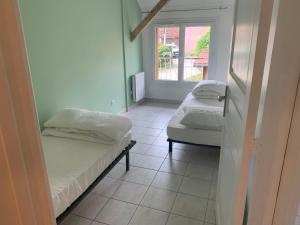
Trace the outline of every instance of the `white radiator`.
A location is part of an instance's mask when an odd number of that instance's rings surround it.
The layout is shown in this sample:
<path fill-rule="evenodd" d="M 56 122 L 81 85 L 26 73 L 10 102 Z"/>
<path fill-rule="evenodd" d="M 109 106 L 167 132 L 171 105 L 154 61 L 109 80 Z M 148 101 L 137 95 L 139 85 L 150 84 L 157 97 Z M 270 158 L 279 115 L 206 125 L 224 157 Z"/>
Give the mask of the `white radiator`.
<path fill-rule="evenodd" d="M 132 90 L 133 100 L 134 102 L 138 102 L 145 98 L 145 74 L 143 71 L 132 76 Z"/>

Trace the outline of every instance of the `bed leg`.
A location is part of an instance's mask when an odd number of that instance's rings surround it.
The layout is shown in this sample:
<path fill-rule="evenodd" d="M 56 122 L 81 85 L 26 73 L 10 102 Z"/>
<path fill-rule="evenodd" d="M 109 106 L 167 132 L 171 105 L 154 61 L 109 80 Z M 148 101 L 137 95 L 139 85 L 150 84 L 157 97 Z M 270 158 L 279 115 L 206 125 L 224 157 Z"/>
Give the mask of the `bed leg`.
<path fill-rule="evenodd" d="M 171 140 L 167 140 L 169 141 L 169 153 L 171 153 L 173 149 L 173 142 Z"/>
<path fill-rule="evenodd" d="M 129 171 L 130 169 L 130 163 L 129 150 L 126 154 L 126 171 Z"/>

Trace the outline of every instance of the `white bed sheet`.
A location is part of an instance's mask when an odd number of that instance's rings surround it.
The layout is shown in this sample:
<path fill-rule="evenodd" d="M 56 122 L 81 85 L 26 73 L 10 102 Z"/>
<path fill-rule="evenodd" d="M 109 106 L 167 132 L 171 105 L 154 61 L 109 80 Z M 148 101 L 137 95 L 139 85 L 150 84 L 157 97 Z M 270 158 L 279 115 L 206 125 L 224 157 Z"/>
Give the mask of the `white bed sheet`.
<path fill-rule="evenodd" d="M 215 100 L 211 99 L 202 99 L 196 98 L 191 94 L 193 93 L 189 93 L 184 100 L 180 106 L 179 109 L 185 107 L 183 106 L 197 107 L 210 108 L 214 108 L 217 110 L 222 110 L 224 103 L 223 102 L 219 102 L 216 98 Z"/>
<path fill-rule="evenodd" d="M 46 136 L 42 136 L 42 141 L 51 192 L 54 210 L 57 217 L 67 209 L 96 179 L 130 143 L 131 139 L 131 134 L 130 132 L 119 142 L 113 145 L 108 145 L 83 141 L 64 138 Z"/>
<path fill-rule="evenodd" d="M 186 106 L 192 107 L 213 108 L 213 109 L 223 111 L 224 103 L 220 102 L 216 100 L 204 99 L 195 99 L 191 93 L 187 95 L 187 96 L 183 102 L 177 110 L 169 122 L 167 129 L 168 138 L 179 141 L 197 144 L 220 146 L 221 144 L 221 140 L 222 130 L 198 129 L 190 128 L 180 123 L 183 117 L 184 117 L 184 113 L 183 108 Z"/>

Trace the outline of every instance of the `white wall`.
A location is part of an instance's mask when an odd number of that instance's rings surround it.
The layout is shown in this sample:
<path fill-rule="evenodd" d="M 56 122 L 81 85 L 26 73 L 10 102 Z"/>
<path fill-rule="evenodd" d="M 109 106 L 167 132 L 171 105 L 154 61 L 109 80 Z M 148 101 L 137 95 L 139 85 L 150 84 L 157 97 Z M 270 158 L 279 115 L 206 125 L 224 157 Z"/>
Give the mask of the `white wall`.
<path fill-rule="evenodd" d="M 230 50 L 233 22 L 234 6 L 229 4 L 227 9 L 219 10 L 220 9 L 211 10 L 203 10 L 178 12 L 161 12 L 143 34 L 143 39 L 144 69 L 146 76 L 146 97 L 149 98 L 182 101 L 184 98 L 196 84 L 195 82 L 173 81 L 159 81 L 155 80 L 154 43 L 154 28 L 155 24 L 163 24 L 161 23 L 169 24 L 182 22 L 187 23 L 213 23 L 214 29 L 212 44 L 214 48 L 213 52 L 211 52 L 210 58 L 214 58 L 214 62 L 213 65 L 209 65 L 209 79 L 213 79 L 217 80 L 226 81 L 227 74 L 229 66 Z"/>

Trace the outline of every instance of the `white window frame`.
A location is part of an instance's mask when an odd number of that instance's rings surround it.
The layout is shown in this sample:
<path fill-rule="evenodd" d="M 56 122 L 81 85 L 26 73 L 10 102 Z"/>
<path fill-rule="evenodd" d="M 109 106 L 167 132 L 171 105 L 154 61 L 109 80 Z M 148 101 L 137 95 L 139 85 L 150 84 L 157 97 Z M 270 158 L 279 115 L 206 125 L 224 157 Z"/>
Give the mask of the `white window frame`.
<path fill-rule="evenodd" d="M 157 80 L 156 77 L 158 71 L 156 69 L 156 63 L 157 57 L 158 57 L 156 53 L 157 53 L 156 48 L 157 48 L 156 37 L 156 30 L 157 28 L 172 27 L 179 27 L 179 54 L 181 53 L 181 48 L 180 50 L 181 42 L 181 36 L 182 36 L 181 32 L 181 28 L 180 24 L 172 23 L 174 24 L 163 24 L 153 25 L 152 29 L 153 31 L 152 39 L 153 41 L 153 47 L 155 47 L 150 50 L 152 51 L 154 57 L 152 61 L 152 65 L 154 73 L 153 75 L 155 81 L 161 81 L 166 82 L 164 81 L 174 82 L 178 82 L 178 81 L 180 78 L 180 56 L 179 56 L 178 60 L 178 80 L 166 80 L 160 79 L 162 80 Z"/>
<path fill-rule="evenodd" d="M 184 61 L 185 39 L 185 27 L 210 26 L 211 28 L 211 42 L 209 50 L 209 62 L 208 71 L 209 69 L 208 75 L 210 78 L 210 72 L 212 68 L 216 69 L 217 61 L 217 45 L 215 35 L 216 37 L 216 19 L 209 20 L 205 20 L 198 22 L 199 21 L 197 18 L 197 22 L 187 21 L 157 21 L 153 23 L 151 29 L 152 33 L 151 38 L 152 36 L 152 49 L 151 47 L 152 55 L 152 71 L 154 72 L 152 76 L 152 80 L 157 83 L 166 84 L 168 83 L 173 84 L 194 84 L 199 81 L 192 81 L 184 80 Z M 156 77 L 157 72 L 156 69 L 156 61 L 157 57 L 156 52 L 156 27 L 179 27 L 180 31 L 179 40 L 179 51 L 178 74 L 178 80 L 157 80 Z"/>

